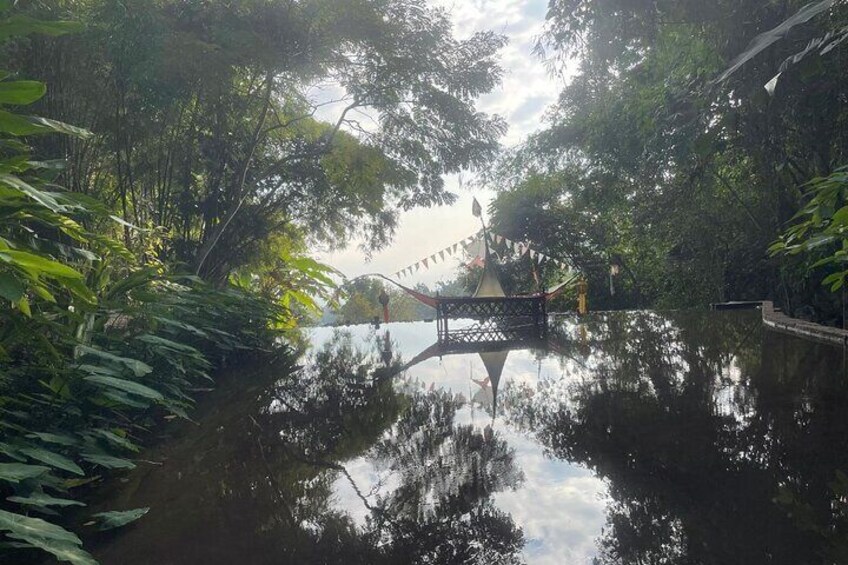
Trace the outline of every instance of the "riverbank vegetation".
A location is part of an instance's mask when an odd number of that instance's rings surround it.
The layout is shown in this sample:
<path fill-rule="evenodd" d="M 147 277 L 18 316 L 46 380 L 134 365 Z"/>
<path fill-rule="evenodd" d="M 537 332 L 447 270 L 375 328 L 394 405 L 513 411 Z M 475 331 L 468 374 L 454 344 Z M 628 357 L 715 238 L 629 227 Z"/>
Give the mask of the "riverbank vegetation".
<path fill-rule="evenodd" d="M 396 0 L 340 2 L 317 0 L 296 3 L 254 0 L 225 3 L 131 0 L 14 3 L 0 0 L 0 28 L 4 65 L 0 78 L 0 321 L 0 495 L 0 530 L 5 534 L 3 550 L 18 559 L 38 548 L 71 563 L 93 563 L 64 514 L 82 506 L 78 492 L 111 470 L 131 468 L 149 429 L 164 418 L 188 418 L 196 393 L 210 386 L 214 371 L 245 356 L 279 347 L 279 334 L 335 292 L 330 270 L 306 253 L 316 243 L 341 245 L 363 236 L 372 250 L 388 243 L 401 210 L 452 202 L 441 175 L 482 166 L 495 155 L 503 121 L 474 110 L 474 100 L 497 84 L 500 72 L 494 57 L 504 39 L 488 32 L 456 40 L 445 15 L 421 3 Z M 142 515 L 144 508 L 87 516 L 92 527 L 113 528 Z"/>
<path fill-rule="evenodd" d="M 727 300 L 771 298 L 795 314 L 840 323 L 842 297 L 820 283 L 839 289 L 845 276 L 846 174 L 848 87 L 845 78 L 848 5 L 840 1 L 734 2 L 692 2 L 677 0 L 650 3 L 577 0 L 553 0 L 548 4 L 547 31 L 537 47 L 555 71 L 577 66 L 541 130 L 520 147 L 506 155 L 486 180 L 500 189 L 492 208 L 497 232 L 516 240 L 530 240 L 553 257 L 567 257 L 589 277 L 592 309 L 635 307 L 688 307 Z M 615 294 L 609 293 L 611 265 L 616 265 Z"/>

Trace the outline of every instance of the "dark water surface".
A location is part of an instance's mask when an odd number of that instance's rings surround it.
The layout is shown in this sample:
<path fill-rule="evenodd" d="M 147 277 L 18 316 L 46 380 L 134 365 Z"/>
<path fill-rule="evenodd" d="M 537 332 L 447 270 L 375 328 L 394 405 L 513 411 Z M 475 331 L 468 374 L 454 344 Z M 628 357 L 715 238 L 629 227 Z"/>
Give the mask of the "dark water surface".
<path fill-rule="evenodd" d="M 572 318 L 559 319 L 545 348 L 419 358 L 417 365 L 397 371 L 435 342 L 435 324 L 421 323 L 311 331 L 312 348 L 293 375 L 283 363 L 246 368 L 204 399 L 196 420 L 141 457 L 149 461 L 113 484 L 94 510 L 151 507 L 149 514 L 133 525 L 94 542 L 93 554 L 105 564 L 520 563 L 565 564 L 619 563 L 670 564 L 848 563 L 848 390 L 843 350 L 763 330 L 758 313 L 640 313 L 588 317 L 581 326 Z"/>

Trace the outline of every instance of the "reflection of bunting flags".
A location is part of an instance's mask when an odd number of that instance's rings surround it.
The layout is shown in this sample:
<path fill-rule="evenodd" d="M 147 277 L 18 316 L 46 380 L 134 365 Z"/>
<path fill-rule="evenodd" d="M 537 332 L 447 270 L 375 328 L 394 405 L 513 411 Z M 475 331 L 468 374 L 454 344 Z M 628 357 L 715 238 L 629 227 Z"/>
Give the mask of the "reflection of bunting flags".
<path fill-rule="evenodd" d="M 535 258 L 536 254 L 536 252 L 534 250 L 530 249 L 529 251 L 530 257 L 531 259 Z"/>

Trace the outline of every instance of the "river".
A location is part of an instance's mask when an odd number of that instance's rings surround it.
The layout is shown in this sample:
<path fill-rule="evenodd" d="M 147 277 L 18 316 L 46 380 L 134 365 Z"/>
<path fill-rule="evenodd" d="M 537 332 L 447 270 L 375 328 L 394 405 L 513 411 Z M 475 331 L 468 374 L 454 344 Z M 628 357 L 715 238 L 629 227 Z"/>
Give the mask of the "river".
<path fill-rule="evenodd" d="M 182 423 L 140 457 L 146 462 L 99 492 L 93 510 L 150 507 L 149 513 L 132 525 L 90 540 L 93 553 L 103 564 L 474 563 L 588 564 L 599 563 L 848 563 L 848 390 L 843 350 L 764 330 L 757 312 L 636 312 L 553 318 L 548 342 L 498 353 L 427 354 L 436 339 L 435 324 L 424 322 L 306 330 L 309 347 L 294 367 L 284 360 L 235 367 L 201 402 L 192 423 Z"/>

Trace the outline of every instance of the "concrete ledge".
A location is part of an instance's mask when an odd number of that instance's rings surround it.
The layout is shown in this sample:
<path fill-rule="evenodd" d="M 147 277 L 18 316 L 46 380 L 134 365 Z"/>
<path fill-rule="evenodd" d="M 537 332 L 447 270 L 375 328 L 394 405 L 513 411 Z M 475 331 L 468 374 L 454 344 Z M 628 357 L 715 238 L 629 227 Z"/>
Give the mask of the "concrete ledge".
<path fill-rule="evenodd" d="M 818 324 L 809 321 L 792 318 L 775 309 L 772 301 L 763 301 L 761 307 L 763 323 L 770 329 L 781 332 L 844 347 L 848 346 L 848 330 Z"/>

